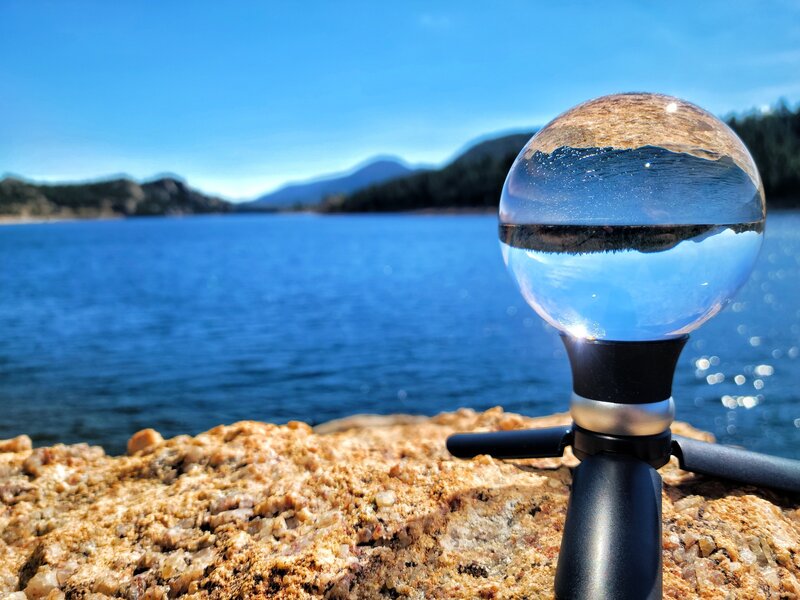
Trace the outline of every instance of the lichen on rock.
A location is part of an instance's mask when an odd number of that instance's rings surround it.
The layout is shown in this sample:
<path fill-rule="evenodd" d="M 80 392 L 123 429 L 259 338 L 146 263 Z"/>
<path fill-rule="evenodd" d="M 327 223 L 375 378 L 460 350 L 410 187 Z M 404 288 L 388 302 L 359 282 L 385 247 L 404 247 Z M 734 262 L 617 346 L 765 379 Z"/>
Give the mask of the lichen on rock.
<path fill-rule="evenodd" d="M 454 431 L 509 429 L 563 424 L 567 414 L 535 419 L 493 410 L 482 413 L 464 410 L 427 419 L 369 420 L 369 427 L 346 421 L 317 432 L 297 421 L 284 426 L 247 422 L 215 428 L 196 437 L 180 436 L 163 442 L 154 432 L 138 436 L 145 443 L 130 456 L 109 457 L 98 448 L 81 445 L 33 449 L 23 443 L 7 445 L 0 455 L 0 598 L 110 598 L 550 598 L 575 458 L 502 461 L 483 456 L 465 462 L 448 456 L 443 440 Z M 664 595 L 668 598 L 790 598 L 800 596 L 800 507 L 796 498 L 691 475 L 671 463 L 660 470 L 664 480 Z M 702 433 L 677 423 L 677 433 L 703 438 Z"/>

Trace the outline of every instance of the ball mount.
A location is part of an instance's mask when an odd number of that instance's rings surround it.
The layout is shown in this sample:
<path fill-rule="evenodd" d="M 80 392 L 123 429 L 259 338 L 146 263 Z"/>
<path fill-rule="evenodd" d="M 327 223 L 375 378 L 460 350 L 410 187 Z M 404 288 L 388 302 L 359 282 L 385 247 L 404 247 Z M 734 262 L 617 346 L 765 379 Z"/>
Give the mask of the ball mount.
<path fill-rule="evenodd" d="M 682 470 L 795 494 L 800 493 L 800 462 L 673 435 L 669 428 L 675 414 L 671 391 L 676 362 L 689 336 L 663 340 L 638 342 L 590 341 L 562 335 L 572 369 L 573 391 L 570 409 L 573 425 L 540 429 L 454 434 L 447 439 L 447 449 L 456 457 L 465 459 L 484 454 L 500 459 L 560 457 L 568 445 L 581 463 L 575 468 L 555 578 L 555 591 L 557 599 L 657 599 L 662 597 L 662 481 L 657 469 L 676 456 Z"/>

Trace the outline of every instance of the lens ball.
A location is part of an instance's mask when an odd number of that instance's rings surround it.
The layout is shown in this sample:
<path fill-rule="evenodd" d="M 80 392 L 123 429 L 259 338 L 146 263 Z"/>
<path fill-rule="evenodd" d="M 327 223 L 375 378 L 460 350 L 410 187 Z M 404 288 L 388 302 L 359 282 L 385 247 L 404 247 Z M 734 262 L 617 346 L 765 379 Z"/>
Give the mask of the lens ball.
<path fill-rule="evenodd" d="M 719 312 L 748 277 L 761 247 L 765 213 L 764 192 L 756 166 L 745 145 L 723 121 L 687 101 L 659 94 L 634 93 L 606 96 L 583 103 L 552 120 L 527 143 L 510 169 L 501 196 L 499 233 L 504 259 L 527 302 L 551 325 L 572 336 L 590 339 L 636 341 L 666 339 L 688 333 Z"/>

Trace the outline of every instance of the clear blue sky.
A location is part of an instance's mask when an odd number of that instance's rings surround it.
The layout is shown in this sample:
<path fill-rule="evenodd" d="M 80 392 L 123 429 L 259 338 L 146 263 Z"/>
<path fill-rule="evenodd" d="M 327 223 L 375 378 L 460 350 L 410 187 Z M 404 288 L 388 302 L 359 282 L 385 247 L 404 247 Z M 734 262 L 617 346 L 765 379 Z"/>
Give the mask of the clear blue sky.
<path fill-rule="evenodd" d="M 476 136 L 541 124 L 575 103 L 605 93 L 636 90 L 659 91 L 684 97 L 720 114 L 768 105 L 783 97 L 793 103 L 800 99 L 800 2 L 679 1 L 667 2 L 303 2 L 143 1 L 51 2 L 0 0 L 0 171 L 43 180 L 76 180 L 124 172 L 142 179 L 161 172 L 177 172 L 198 188 L 233 198 L 251 197 L 290 180 L 346 169 L 374 154 L 396 154 L 411 162 L 441 163 Z"/>

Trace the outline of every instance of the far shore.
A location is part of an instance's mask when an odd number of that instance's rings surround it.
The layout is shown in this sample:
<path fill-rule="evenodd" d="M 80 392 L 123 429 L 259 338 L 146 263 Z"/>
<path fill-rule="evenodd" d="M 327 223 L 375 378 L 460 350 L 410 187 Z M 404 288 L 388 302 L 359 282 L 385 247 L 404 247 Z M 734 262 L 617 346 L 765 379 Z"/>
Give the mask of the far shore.
<path fill-rule="evenodd" d="M 105 215 L 89 217 L 37 217 L 0 215 L 0 226 L 5 225 L 40 224 L 79 221 L 95 221 L 118 220 L 126 217 L 119 215 Z"/>
<path fill-rule="evenodd" d="M 367 212 L 326 212 L 309 209 L 266 211 L 253 211 L 206 213 L 173 214 L 157 215 L 137 215 L 133 216 L 119 215 L 107 215 L 76 217 L 39 217 L 0 215 L 0 226 L 9 225 L 44 224 L 77 221 L 104 221 L 126 219 L 144 219 L 154 217 L 174 217 L 179 218 L 201 216 L 259 215 L 276 215 L 299 214 L 326 216 L 366 215 L 387 215 L 394 214 L 426 216 L 431 215 L 451 216 L 468 215 L 483 215 L 496 214 L 496 207 L 487 208 L 471 207 L 463 208 L 454 207 L 450 208 L 436 208 L 402 211 L 381 212 L 377 211 Z"/>
<path fill-rule="evenodd" d="M 5 225 L 34 224 L 50 223 L 79 220 L 83 220 L 85 219 L 71 218 L 53 218 L 31 217 L 0 216 L 0 226 Z"/>
<path fill-rule="evenodd" d="M 152 217 L 174 217 L 179 218 L 201 216 L 256 215 L 276 215 L 299 214 L 325 216 L 370 215 L 444 216 L 491 215 L 497 215 L 497 207 L 444 207 L 440 208 L 417 209 L 405 211 L 326 212 L 308 208 L 300 209 L 250 211 L 246 210 L 230 212 L 200 213 L 153 215 L 136 215 L 132 216 L 107 214 L 94 216 L 60 216 L 44 217 L 0 215 L 0 226 L 7 225 L 42 224 L 78 221 L 107 221 L 125 219 L 144 219 Z M 768 208 L 767 214 L 774 213 L 797 212 L 799 208 L 783 206 Z"/>

